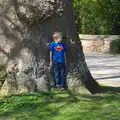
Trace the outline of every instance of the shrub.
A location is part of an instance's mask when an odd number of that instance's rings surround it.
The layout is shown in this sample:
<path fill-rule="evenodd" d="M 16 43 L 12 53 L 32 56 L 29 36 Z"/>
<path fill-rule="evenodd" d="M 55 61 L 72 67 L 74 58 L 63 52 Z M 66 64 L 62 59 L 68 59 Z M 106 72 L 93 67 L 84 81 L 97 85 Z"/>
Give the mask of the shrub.
<path fill-rule="evenodd" d="M 77 32 L 80 34 L 108 34 L 119 35 L 120 33 L 120 4 L 119 0 L 73 0 L 73 4 L 75 17 L 75 21 L 77 29 Z"/>
<path fill-rule="evenodd" d="M 116 39 L 118 40 L 114 40 L 111 42 L 110 49 L 110 53 L 115 54 L 120 54 L 120 39 Z"/>

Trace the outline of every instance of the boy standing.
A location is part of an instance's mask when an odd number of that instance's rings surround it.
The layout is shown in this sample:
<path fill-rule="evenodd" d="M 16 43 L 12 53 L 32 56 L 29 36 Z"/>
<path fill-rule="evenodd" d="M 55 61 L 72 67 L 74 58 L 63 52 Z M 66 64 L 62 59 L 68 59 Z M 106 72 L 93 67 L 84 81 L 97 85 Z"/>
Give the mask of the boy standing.
<path fill-rule="evenodd" d="M 66 49 L 64 43 L 62 41 L 63 38 L 61 37 L 63 37 L 61 33 L 59 32 L 55 32 L 53 35 L 53 40 L 54 40 L 50 45 L 50 66 L 53 67 L 54 73 L 55 84 L 57 88 L 62 88 L 62 90 L 65 86 L 66 75 L 65 74 L 65 65 L 67 65 L 66 56 Z"/>

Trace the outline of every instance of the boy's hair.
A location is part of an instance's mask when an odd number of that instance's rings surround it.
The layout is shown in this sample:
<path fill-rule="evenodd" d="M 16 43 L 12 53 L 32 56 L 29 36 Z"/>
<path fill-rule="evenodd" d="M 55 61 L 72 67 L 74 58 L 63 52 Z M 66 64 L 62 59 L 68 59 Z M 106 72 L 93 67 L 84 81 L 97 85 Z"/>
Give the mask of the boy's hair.
<path fill-rule="evenodd" d="M 54 32 L 53 35 L 53 40 L 55 40 L 59 38 L 62 38 L 63 36 L 61 32 Z"/>

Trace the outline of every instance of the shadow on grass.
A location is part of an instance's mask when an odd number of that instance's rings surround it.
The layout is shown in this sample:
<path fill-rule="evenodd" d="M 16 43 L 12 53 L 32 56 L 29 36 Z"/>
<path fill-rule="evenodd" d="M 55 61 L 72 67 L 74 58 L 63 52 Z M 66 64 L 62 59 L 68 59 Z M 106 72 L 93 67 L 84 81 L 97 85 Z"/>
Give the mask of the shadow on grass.
<path fill-rule="evenodd" d="M 106 92 L 110 93 L 108 92 L 113 93 L 120 93 L 120 87 L 116 87 L 108 86 L 101 86 L 101 89 L 102 93 L 108 93 Z"/>
<path fill-rule="evenodd" d="M 74 119 L 78 120 L 82 120 L 82 117 L 79 115 L 83 113 L 80 112 L 79 106 L 80 104 L 80 109 L 82 106 L 85 110 L 87 106 L 87 108 L 91 109 L 92 107 L 96 109 L 97 109 L 102 105 L 109 103 L 112 104 L 112 102 L 114 102 L 118 103 L 119 100 L 120 102 L 120 97 L 118 94 L 114 94 L 120 92 L 120 88 L 118 88 L 107 86 L 101 86 L 102 91 L 108 94 L 97 94 L 93 95 L 89 94 L 90 95 L 85 95 L 75 94 L 68 90 L 61 92 L 40 92 L 33 94 L 24 94 L 14 95 L 7 97 L 2 100 L 0 100 L 0 119 L 1 117 L 10 118 L 14 118 L 18 120 L 40 120 L 38 119 L 45 120 L 53 120 L 58 116 L 62 116 L 61 111 L 64 111 L 65 109 L 69 111 L 65 113 L 69 113 L 73 109 L 77 110 L 73 117 L 72 111 L 70 114 L 65 115 L 65 117 L 70 117 L 66 115 L 70 115 L 71 119 L 70 120 Z M 84 111 L 83 116 L 85 113 Z"/>
<path fill-rule="evenodd" d="M 107 103 L 114 101 L 118 102 L 119 100 L 120 102 L 120 87 L 105 86 L 100 86 L 101 90 L 101 93 L 96 94 L 92 95 L 91 94 L 87 95 L 89 94 L 85 95 L 87 94 L 79 95 L 83 98 L 84 98 L 83 102 L 84 101 L 90 102 L 93 101 L 97 103 L 98 102 L 99 103 L 101 101 L 105 101 Z"/>
<path fill-rule="evenodd" d="M 66 94 L 66 90 L 65 92 L 57 93 L 49 93 L 43 92 L 32 94 L 25 94 L 15 95 L 7 97 L 0 101 L 0 118 L 3 117 L 12 117 L 17 119 L 18 120 L 40 120 L 38 119 L 44 120 L 48 120 L 50 116 L 51 119 L 60 114 L 60 110 L 65 108 L 70 105 L 77 102 L 77 100 L 71 92 L 70 92 Z M 2 104 L 6 106 L 2 107 L 1 106 L 3 105 Z"/>

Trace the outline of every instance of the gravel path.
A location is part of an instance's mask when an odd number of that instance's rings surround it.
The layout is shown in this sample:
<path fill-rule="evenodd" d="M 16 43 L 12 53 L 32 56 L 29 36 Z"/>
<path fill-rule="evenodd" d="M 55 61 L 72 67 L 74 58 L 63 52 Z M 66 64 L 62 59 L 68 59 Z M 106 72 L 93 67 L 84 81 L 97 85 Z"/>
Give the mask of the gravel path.
<path fill-rule="evenodd" d="M 85 53 L 85 56 L 87 64 L 90 70 L 92 75 L 98 82 L 99 83 L 104 84 L 110 86 L 116 87 L 120 87 L 120 55 L 112 55 L 108 54 L 96 53 Z"/>

